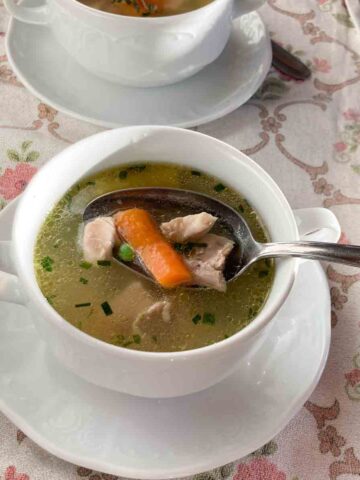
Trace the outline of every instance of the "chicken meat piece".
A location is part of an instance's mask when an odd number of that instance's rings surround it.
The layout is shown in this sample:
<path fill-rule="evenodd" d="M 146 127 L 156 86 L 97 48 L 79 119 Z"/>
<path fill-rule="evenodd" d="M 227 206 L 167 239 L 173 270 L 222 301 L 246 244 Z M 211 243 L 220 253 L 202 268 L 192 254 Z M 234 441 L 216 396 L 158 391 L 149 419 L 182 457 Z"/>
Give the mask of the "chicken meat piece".
<path fill-rule="evenodd" d="M 117 234 L 113 218 L 111 217 L 97 217 L 97 218 L 87 223 L 84 228 L 82 245 L 84 258 L 87 261 L 92 263 L 98 261 L 111 259 L 113 249 L 117 241 Z"/>
<path fill-rule="evenodd" d="M 185 242 L 198 240 L 210 231 L 218 218 L 205 212 L 200 212 L 202 213 L 174 218 L 168 222 L 162 223 L 160 227 L 163 234 L 169 241 L 174 242 L 185 243 Z"/>
<path fill-rule="evenodd" d="M 185 257 L 185 262 L 190 269 L 193 275 L 194 284 L 209 287 L 223 292 L 226 291 L 226 282 L 223 273 L 226 259 L 234 247 L 234 242 L 225 237 L 213 234 L 208 234 L 201 238 L 201 242 L 202 246 L 198 247 L 194 247 L 189 257 Z"/>

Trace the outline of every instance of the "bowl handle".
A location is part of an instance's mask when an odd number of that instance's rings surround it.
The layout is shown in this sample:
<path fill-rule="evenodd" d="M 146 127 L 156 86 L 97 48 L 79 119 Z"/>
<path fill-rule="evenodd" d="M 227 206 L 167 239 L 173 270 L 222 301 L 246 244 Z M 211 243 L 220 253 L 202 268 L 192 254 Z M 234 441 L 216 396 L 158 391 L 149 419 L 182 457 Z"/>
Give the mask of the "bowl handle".
<path fill-rule="evenodd" d="M 341 235 L 341 227 L 334 213 L 329 209 L 318 207 L 320 208 L 307 208 L 294 210 L 294 213 L 298 228 L 301 240 L 306 241 L 331 242 L 337 243 Z"/>
<path fill-rule="evenodd" d="M 233 18 L 236 18 L 253 11 L 258 9 L 259 8 L 263 5 L 264 5 L 266 0 L 234 0 L 233 11 Z"/>
<path fill-rule="evenodd" d="M 42 25 L 47 24 L 49 19 L 49 11 L 48 7 L 46 3 L 44 5 L 36 7 L 26 7 L 16 4 L 14 0 L 4 0 L 4 4 L 5 6 L 12 16 L 21 21 L 26 23 Z"/>
<path fill-rule="evenodd" d="M 26 302 L 20 284 L 18 277 L 15 274 L 15 270 L 12 258 L 11 241 L 0 241 L 0 301 L 4 301 L 24 305 Z"/>

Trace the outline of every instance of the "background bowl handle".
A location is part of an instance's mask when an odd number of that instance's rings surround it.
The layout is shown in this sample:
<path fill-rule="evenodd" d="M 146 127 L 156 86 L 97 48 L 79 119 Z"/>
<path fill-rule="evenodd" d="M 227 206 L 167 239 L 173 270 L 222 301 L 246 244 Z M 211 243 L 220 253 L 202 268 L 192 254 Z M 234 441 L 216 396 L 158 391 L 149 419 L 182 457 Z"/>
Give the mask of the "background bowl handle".
<path fill-rule="evenodd" d="M 12 258 L 11 241 L 0 241 L 0 301 L 4 301 L 24 305 L 26 302 L 25 297 L 22 291 L 18 277 L 14 274 L 15 270 Z"/>
<path fill-rule="evenodd" d="M 266 0 L 234 0 L 233 11 L 233 18 L 236 18 L 253 11 L 258 9 L 259 8 L 263 5 L 264 5 Z"/>
<path fill-rule="evenodd" d="M 35 7 L 26 7 L 16 4 L 14 0 L 4 0 L 4 4 L 7 9 L 13 17 L 23 22 L 33 24 L 43 25 L 48 23 L 49 16 L 49 12 L 48 5 L 45 3 L 44 5 Z"/>
<path fill-rule="evenodd" d="M 294 213 L 298 228 L 301 240 L 308 241 L 330 242 L 337 243 L 341 235 L 341 227 L 334 213 L 328 209 L 318 207 L 320 208 L 307 208 L 294 210 Z"/>

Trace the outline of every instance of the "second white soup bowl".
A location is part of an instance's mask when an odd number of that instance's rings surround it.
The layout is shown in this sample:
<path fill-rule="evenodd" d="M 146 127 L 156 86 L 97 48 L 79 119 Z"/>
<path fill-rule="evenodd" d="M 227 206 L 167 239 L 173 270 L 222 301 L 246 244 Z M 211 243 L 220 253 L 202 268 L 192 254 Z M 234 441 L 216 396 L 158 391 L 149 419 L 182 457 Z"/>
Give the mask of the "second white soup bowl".
<path fill-rule="evenodd" d="M 180 81 L 195 74 L 218 57 L 224 48 L 230 36 L 233 19 L 261 6 L 265 0 L 214 0 L 204 7 L 183 14 L 160 17 L 134 17 L 112 14 L 91 8 L 74 0 L 46 0 L 39 5 L 35 0 L 34 7 L 19 5 L 13 0 L 4 0 L 4 4 L 15 18 L 26 23 L 43 25 L 50 28 L 60 45 L 87 70 L 104 79 L 134 87 L 149 87 L 167 85 Z"/>

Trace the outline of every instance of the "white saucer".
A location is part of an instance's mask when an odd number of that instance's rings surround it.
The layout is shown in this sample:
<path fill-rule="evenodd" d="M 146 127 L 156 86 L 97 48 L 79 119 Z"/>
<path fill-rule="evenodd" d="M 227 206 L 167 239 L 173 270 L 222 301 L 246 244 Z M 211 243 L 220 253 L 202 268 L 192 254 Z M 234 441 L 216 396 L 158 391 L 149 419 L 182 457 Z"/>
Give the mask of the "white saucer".
<path fill-rule="evenodd" d="M 163 479 L 194 474 L 225 464 L 246 455 L 260 447 L 276 435 L 298 411 L 316 386 L 325 365 L 330 341 L 330 305 L 329 290 L 325 274 L 318 263 L 304 262 L 300 266 L 294 287 L 286 303 L 269 328 L 267 339 L 248 358 L 247 368 L 238 371 L 218 385 L 200 393 L 175 399 L 158 400 L 138 398 L 102 389 L 87 383 L 66 370 L 49 354 L 33 327 L 29 312 L 23 307 L 0 303 L 0 409 L 25 433 L 38 444 L 55 455 L 78 465 L 124 477 L 150 479 Z M 15 201 L 0 214 L 0 240 L 8 239 L 16 205 Z"/>
<path fill-rule="evenodd" d="M 263 81 L 270 67 L 272 55 L 270 42 L 265 26 L 258 13 L 251 13 L 234 21 L 234 28 L 229 42 L 221 56 L 212 64 L 190 79 L 168 87 L 142 89 L 126 87 L 97 78 L 78 65 L 57 43 L 47 28 L 27 24 L 14 20 L 10 22 L 6 45 L 8 59 L 19 80 L 35 95 L 58 110 L 80 119 L 102 126 L 111 128 L 126 125 L 138 125 L 157 124 L 187 127 L 199 125 L 216 119 L 234 110 L 247 101 L 256 91 Z M 24 0 L 29 4 L 33 0 Z"/>

